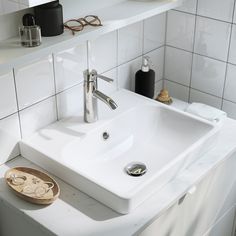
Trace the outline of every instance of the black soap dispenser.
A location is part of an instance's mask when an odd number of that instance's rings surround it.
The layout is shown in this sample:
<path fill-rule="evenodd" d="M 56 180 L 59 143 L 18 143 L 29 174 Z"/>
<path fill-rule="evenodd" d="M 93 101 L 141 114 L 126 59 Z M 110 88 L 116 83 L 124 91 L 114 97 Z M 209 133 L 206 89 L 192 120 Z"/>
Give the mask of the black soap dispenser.
<path fill-rule="evenodd" d="M 135 92 L 141 95 L 151 98 L 153 98 L 154 94 L 155 80 L 155 74 L 154 70 L 150 69 L 149 62 L 149 58 L 147 57 L 143 57 L 143 62 L 141 70 L 137 71 L 135 75 Z"/>

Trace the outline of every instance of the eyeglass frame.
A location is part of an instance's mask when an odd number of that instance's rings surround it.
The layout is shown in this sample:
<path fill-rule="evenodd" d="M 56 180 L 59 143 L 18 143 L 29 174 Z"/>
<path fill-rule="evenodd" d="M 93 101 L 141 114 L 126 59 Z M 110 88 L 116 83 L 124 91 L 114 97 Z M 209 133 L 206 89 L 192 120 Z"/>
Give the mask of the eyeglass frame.
<path fill-rule="evenodd" d="M 67 21 L 63 24 L 65 28 L 71 30 L 71 31 L 74 36 L 75 32 L 79 32 L 83 30 L 85 26 L 89 25 L 92 26 L 99 27 L 97 26 L 102 26 L 102 25 L 101 21 L 99 17 L 95 15 L 88 15 L 83 18 L 73 19 L 71 19 Z M 69 21 L 70 22 L 76 22 L 80 24 L 81 25 L 75 26 L 68 26 Z M 89 18 L 90 17 L 95 18 L 91 21 L 89 21 L 85 18 Z M 98 24 L 93 24 L 93 22 L 96 22 L 94 21 L 98 21 Z"/>

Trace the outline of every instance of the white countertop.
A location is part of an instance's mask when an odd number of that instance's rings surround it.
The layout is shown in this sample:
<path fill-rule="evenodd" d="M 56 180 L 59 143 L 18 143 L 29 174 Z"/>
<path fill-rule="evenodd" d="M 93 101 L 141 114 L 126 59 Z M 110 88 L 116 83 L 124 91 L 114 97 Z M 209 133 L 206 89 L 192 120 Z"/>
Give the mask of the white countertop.
<path fill-rule="evenodd" d="M 220 132 L 215 148 L 211 150 L 203 156 L 193 165 L 186 170 L 179 176 L 146 201 L 132 212 L 126 215 L 121 215 L 115 212 L 57 178 L 55 178 L 59 183 L 61 190 L 61 196 L 52 205 L 45 207 L 36 206 L 23 201 L 14 195 L 8 188 L 3 178 L 6 171 L 10 168 L 17 166 L 28 166 L 39 169 L 38 167 L 21 157 L 19 157 L 1 166 L 0 167 L 0 175 L 1 179 L 0 186 L 0 198 L 8 204 L 17 209 L 26 216 L 39 223 L 41 227 L 46 228 L 53 233 L 57 235 L 69 236 L 76 235 L 117 236 L 130 236 L 142 231 L 146 227 L 150 224 L 169 207 L 188 191 L 191 187 L 199 182 L 211 170 L 220 164 L 224 160 L 231 155 L 236 148 L 236 120 L 226 119 Z M 184 104 L 177 104 L 182 107 Z"/>

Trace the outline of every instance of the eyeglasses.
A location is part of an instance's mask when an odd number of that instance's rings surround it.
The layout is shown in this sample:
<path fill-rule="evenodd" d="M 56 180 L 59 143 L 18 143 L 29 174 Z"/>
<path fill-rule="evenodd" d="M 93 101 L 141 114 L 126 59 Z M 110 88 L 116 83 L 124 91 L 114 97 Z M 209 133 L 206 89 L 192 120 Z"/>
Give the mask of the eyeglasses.
<path fill-rule="evenodd" d="M 101 20 L 100 20 L 98 16 L 92 15 L 88 15 L 83 18 L 75 19 L 71 19 L 65 22 L 64 25 L 65 28 L 71 30 L 71 31 L 74 36 L 75 32 L 83 31 L 84 27 L 88 25 L 97 27 L 98 26 L 102 26 Z"/>

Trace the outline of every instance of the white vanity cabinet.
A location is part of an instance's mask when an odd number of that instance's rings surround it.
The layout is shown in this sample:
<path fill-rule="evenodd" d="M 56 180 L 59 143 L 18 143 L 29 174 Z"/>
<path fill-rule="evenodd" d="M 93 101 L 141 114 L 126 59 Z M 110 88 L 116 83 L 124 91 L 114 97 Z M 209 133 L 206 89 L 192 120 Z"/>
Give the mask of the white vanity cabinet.
<path fill-rule="evenodd" d="M 196 185 L 196 188 L 192 188 L 191 193 L 187 193 L 182 199 L 177 202 L 160 217 L 140 234 L 140 236 L 235 236 L 233 234 L 236 197 L 236 176 L 235 172 L 236 168 L 236 159 L 234 154 L 232 157 L 221 163 L 218 167 L 214 169 Z"/>

